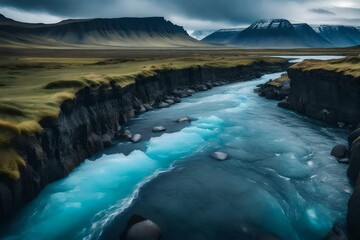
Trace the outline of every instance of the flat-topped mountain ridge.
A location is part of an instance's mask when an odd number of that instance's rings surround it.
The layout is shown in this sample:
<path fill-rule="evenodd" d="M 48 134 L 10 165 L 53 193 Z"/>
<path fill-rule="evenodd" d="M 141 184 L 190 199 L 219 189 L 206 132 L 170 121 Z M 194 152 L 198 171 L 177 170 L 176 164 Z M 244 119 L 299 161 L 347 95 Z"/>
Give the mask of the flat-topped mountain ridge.
<path fill-rule="evenodd" d="M 23 23 L 1 16 L 0 19 L 0 45 L 11 46 L 60 46 L 69 47 L 73 46 L 82 47 L 103 47 L 107 46 L 114 47 L 168 47 L 191 46 L 202 46 L 204 44 L 190 37 L 184 29 L 166 20 L 162 17 L 132 18 L 107 18 L 85 19 L 69 19 L 53 24 L 35 24 Z"/>

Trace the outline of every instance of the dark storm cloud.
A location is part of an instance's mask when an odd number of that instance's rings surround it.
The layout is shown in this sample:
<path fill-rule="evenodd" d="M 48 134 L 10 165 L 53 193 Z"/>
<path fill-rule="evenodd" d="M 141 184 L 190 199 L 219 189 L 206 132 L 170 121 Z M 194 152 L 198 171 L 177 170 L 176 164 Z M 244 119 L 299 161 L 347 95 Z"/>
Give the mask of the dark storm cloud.
<path fill-rule="evenodd" d="M 310 9 L 309 11 L 320 14 L 335 15 L 337 15 L 333 12 L 325 9 L 319 8 L 313 8 L 315 9 Z"/>
<path fill-rule="evenodd" d="M 139 15 L 143 14 L 150 15 L 161 11 L 165 14 L 181 15 L 187 17 L 191 17 L 203 20 L 211 20 L 238 23 L 249 22 L 261 18 L 272 17 L 271 14 L 275 10 L 276 6 L 281 6 L 282 3 L 297 2 L 304 2 L 304 0 L 237 0 L 195 0 L 191 1 L 179 0 L 76 0 L 9 0 L 0 0 L 0 6 L 12 7 L 23 10 L 35 12 L 45 12 L 59 16 L 80 17 L 106 16 L 113 17 L 116 15 L 120 16 L 126 14 L 125 9 L 131 15 L 137 15 L 133 12 L 129 12 L 129 9 L 137 9 Z M 144 4 L 147 4 L 144 10 Z"/>
<path fill-rule="evenodd" d="M 207 28 L 212 29 L 213 25 L 232 26 L 236 26 L 244 24 L 248 24 L 259 19 L 280 18 L 286 18 L 290 20 L 317 22 L 315 21 L 335 22 L 343 18 L 356 19 L 359 13 L 359 5 L 358 0 L 346 0 L 351 5 L 344 5 L 344 2 L 336 0 L 0 0 L 0 8 L 7 8 L 7 12 L 18 11 L 16 16 L 20 16 L 22 11 L 27 13 L 40 14 L 46 14 L 60 18 L 81 18 L 104 17 L 134 17 L 163 16 L 179 24 L 191 29 L 199 28 L 202 29 Z M 339 8 L 342 6 L 352 6 L 347 8 Z"/>

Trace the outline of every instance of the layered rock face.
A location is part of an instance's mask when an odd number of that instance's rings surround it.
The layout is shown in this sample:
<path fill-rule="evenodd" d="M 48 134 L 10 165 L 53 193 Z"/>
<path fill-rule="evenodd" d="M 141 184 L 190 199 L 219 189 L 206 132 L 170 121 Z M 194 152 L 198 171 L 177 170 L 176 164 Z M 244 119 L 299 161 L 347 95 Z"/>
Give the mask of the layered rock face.
<path fill-rule="evenodd" d="M 58 119 L 44 119 L 40 122 L 44 129 L 41 134 L 21 137 L 15 141 L 16 148 L 26 161 L 27 167 L 21 173 L 20 181 L 12 181 L 4 177 L 0 178 L 0 220 L 4 220 L 10 216 L 24 204 L 32 199 L 49 183 L 67 175 L 84 160 L 97 152 L 101 151 L 109 141 L 109 137 L 114 138 L 118 131 L 119 127 L 133 117 L 136 110 L 141 110 L 144 106 L 154 106 L 160 103 L 176 89 L 182 89 L 188 87 L 195 87 L 202 84 L 216 85 L 220 81 L 228 83 L 232 82 L 250 80 L 266 73 L 286 70 L 288 64 L 277 64 L 255 63 L 249 66 L 242 66 L 230 68 L 193 68 L 178 70 L 159 71 L 154 77 L 138 78 L 134 84 L 121 88 L 114 85 L 97 89 L 84 88 L 77 93 L 73 101 L 64 102 Z"/>
<path fill-rule="evenodd" d="M 291 80 L 291 87 L 287 102 L 288 106 L 292 109 L 307 116 L 343 126 L 347 125 L 355 130 L 348 136 L 349 150 L 348 154 L 345 146 L 336 146 L 331 153 L 336 157 L 345 158 L 342 162 L 346 163 L 350 162 L 348 173 L 349 180 L 355 185 L 354 191 L 348 203 L 348 209 L 347 220 L 350 239 L 360 239 L 360 181 L 359 177 L 360 167 L 360 131 L 359 127 L 360 117 L 360 77 L 353 74 L 347 74 L 346 72 L 314 68 L 305 70 L 297 67 L 292 67 L 288 69 L 288 75 Z"/>
<path fill-rule="evenodd" d="M 318 69 L 315 70 L 305 71 L 291 67 L 288 71 L 288 75 L 291 80 L 291 88 L 288 100 L 293 109 L 303 114 L 313 118 L 323 120 L 327 122 L 333 123 L 358 124 L 360 120 L 360 78 L 333 71 L 322 70 Z"/>

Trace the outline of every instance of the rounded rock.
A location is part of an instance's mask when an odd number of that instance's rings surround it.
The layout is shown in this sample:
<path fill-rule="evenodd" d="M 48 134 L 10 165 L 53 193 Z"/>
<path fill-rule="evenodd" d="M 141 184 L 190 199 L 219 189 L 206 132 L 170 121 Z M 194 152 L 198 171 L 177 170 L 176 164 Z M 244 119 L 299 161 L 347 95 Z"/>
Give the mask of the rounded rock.
<path fill-rule="evenodd" d="M 348 143 L 350 147 L 351 145 L 356 139 L 360 137 L 360 128 L 359 128 L 355 130 L 350 133 L 348 137 Z"/>
<path fill-rule="evenodd" d="M 159 226 L 153 222 L 149 220 L 145 220 L 135 224 L 130 227 L 126 234 L 125 240 L 159 240 L 161 237 L 161 230 Z"/>
<path fill-rule="evenodd" d="M 211 154 L 211 158 L 212 157 L 217 160 L 221 161 L 225 161 L 228 157 L 228 155 L 226 153 L 222 152 L 214 152 Z"/>
<path fill-rule="evenodd" d="M 185 116 L 180 118 L 176 121 L 180 123 L 189 122 L 191 121 L 191 118 L 187 116 Z"/>
<path fill-rule="evenodd" d="M 331 152 L 331 155 L 337 158 L 341 159 L 346 157 L 348 151 L 346 146 L 342 144 L 336 144 L 338 145 L 334 146 Z"/>
<path fill-rule="evenodd" d="M 132 137 L 132 133 L 130 131 L 126 129 L 126 131 L 125 129 L 122 135 L 124 138 L 131 139 Z"/>
<path fill-rule="evenodd" d="M 158 105 L 159 108 L 166 108 L 170 106 L 169 104 L 164 102 L 160 102 Z"/>
<path fill-rule="evenodd" d="M 134 144 L 135 143 L 139 142 L 142 138 L 142 136 L 140 134 L 136 134 L 132 136 L 131 140 Z"/>
<path fill-rule="evenodd" d="M 155 127 L 151 130 L 154 132 L 161 132 L 166 131 L 166 128 L 163 126 L 159 126 Z"/>

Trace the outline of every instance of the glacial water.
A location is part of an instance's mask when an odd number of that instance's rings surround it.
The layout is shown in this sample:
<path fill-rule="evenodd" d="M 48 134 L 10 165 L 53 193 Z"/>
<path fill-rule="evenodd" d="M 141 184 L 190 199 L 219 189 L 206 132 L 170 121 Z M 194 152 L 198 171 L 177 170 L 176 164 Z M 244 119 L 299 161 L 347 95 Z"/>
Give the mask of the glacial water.
<path fill-rule="evenodd" d="M 346 166 L 338 164 L 329 153 L 334 144 L 345 142 L 347 132 L 277 107 L 277 102 L 258 97 L 253 91 L 256 85 L 278 77 L 281 73 L 267 75 L 253 81 L 233 84 L 199 93 L 170 108 L 144 113 L 129 123 L 129 130 L 143 134 L 145 140 L 139 144 L 121 143 L 108 149 L 94 159 L 86 161 L 67 177 L 49 185 L 6 226 L 2 226 L 2 239 L 117 239 L 130 215 L 134 213 L 140 214 L 158 223 L 163 231 L 163 239 L 254 239 L 269 234 L 276 234 L 286 239 L 322 239 L 335 222 L 343 226 L 345 222 L 347 202 L 352 190 L 346 178 Z M 217 150 L 229 153 L 229 160 L 222 162 L 212 159 L 209 154 Z M 165 133 L 155 134 L 151 132 L 152 126 L 165 125 L 169 130 Z M 196 120 L 191 123 L 175 123 L 176 119 L 187 114 Z"/>

